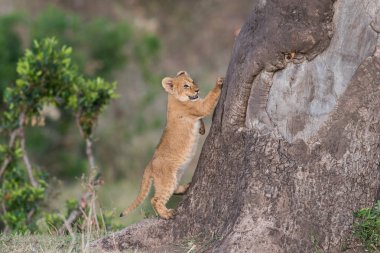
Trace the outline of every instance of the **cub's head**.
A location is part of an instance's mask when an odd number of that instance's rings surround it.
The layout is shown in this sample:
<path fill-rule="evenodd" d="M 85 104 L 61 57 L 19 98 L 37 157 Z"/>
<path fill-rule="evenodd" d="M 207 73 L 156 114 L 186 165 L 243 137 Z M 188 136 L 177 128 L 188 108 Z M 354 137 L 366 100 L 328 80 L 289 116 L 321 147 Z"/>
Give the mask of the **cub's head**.
<path fill-rule="evenodd" d="M 186 71 L 181 71 L 177 73 L 176 77 L 165 77 L 162 81 L 162 85 L 166 92 L 167 92 L 175 97 L 179 100 L 184 102 L 185 101 L 190 101 L 190 100 L 194 101 L 198 99 L 199 88 L 198 87 L 191 78 Z"/>

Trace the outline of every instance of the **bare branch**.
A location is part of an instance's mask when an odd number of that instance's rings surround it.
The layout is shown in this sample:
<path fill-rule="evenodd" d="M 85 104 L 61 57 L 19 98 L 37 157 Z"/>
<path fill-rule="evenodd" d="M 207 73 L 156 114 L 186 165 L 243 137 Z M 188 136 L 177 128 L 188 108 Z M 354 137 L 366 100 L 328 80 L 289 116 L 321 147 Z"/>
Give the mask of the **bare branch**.
<path fill-rule="evenodd" d="M 81 136 L 85 139 L 86 143 L 86 155 L 88 160 L 89 166 L 89 175 L 94 176 L 96 175 L 96 165 L 94 156 L 93 151 L 93 143 L 91 137 L 92 136 L 87 136 L 83 130 L 82 126 L 80 122 L 80 117 L 82 112 L 80 109 L 76 114 L 76 121 L 77 127 L 79 130 Z"/>

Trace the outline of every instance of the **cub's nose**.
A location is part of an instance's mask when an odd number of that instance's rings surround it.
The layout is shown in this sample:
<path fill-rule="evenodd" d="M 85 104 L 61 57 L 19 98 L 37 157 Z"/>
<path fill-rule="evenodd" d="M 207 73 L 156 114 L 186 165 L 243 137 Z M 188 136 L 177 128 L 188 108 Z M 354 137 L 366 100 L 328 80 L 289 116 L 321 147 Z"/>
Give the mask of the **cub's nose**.
<path fill-rule="evenodd" d="M 196 91 L 195 92 L 199 93 L 197 92 L 199 92 L 199 88 L 198 88 L 194 90 Z"/>

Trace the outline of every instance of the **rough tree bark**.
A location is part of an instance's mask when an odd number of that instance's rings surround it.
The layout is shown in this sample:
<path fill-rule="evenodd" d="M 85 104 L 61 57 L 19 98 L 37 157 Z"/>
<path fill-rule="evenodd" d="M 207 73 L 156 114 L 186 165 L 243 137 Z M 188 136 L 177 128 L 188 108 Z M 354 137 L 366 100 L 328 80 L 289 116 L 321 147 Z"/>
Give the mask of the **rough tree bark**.
<path fill-rule="evenodd" d="M 210 133 L 204 145 L 191 187 L 178 209 L 177 214 L 173 220 L 148 219 L 95 242 L 92 246 L 107 249 L 138 248 L 154 252 L 175 251 L 175 246 L 186 240 L 194 240 L 209 245 L 208 252 L 256 252 L 260 253 L 291 252 L 340 252 L 342 245 L 351 233 L 354 211 L 372 205 L 379 195 L 380 175 L 380 1 L 376 0 L 280 0 L 261 0 L 255 2 L 255 8 L 243 27 L 235 43 L 220 100 L 213 117 L 213 122 Z"/>

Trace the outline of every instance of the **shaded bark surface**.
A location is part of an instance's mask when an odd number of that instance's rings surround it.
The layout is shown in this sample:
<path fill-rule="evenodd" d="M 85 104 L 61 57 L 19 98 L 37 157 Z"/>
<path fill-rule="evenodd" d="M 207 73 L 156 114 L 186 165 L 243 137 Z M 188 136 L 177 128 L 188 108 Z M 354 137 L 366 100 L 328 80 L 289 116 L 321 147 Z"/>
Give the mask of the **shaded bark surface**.
<path fill-rule="evenodd" d="M 221 98 L 214 114 L 212 128 L 203 148 L 190 190 L 179 207 L 177 214 L 173 220 L 148 219 L 95 242 L 92 246 L 107 249 L 135 248 L 155 252 L 187 252 L 180 244 L 191 241 L 211 252 L 313 252 L 320 250 L 327 252 L 340 252 L 351 232 L 354 211 L 372 205 L 378 197 L 380 177 L 380 54 L 379 26 L 380 1 L 328 0 L 297 1 L 293 0 L 256 1 L 256 7 L 241 30 L 234 46 Z"/>

